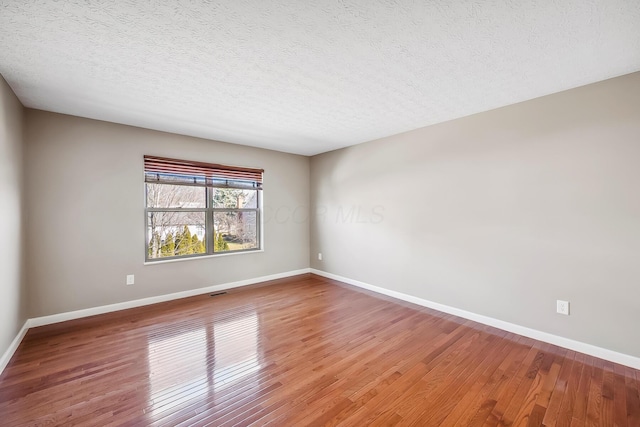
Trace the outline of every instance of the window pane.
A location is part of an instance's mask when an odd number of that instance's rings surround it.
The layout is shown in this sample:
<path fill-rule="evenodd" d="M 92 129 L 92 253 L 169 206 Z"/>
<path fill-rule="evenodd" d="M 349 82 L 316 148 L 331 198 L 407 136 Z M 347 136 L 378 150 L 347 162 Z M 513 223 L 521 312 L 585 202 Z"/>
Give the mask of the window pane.
<path fill-rule="evenodd" d="M 215 234 L 214 243 L 215 241 L 214 251 L 219 252 L 239 250 L 254 249 L 259 248 L 257 237 L 257 217 L 256 212 L 214 212 L 214 219 Z"/>
<path fill-rule="evenodd" d="M 252 208 L 257 208 L 258 190 L 248 190 L 229 188 L 213 188 L 213 208 L 229 208 L 233 209 Z"/>
<path fill-rule="evenodd" d="M 147 228 L 148 258 L 150 259 L 206 253 L 205 234 L 205 212 L 149 212 L 147 218 Z"/>
<path fill-rule="evenodd" d="M 146 183 L 147 193 L 147 208 L 205 208 L 206 202 L 206 189 L 201 187 L 178 185 L 160 184 Z"/>

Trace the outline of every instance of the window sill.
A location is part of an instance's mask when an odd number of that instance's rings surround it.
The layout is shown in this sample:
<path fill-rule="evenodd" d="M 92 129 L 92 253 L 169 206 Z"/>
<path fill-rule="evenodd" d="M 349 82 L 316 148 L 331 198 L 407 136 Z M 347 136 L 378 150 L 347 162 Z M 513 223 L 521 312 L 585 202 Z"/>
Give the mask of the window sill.
<path fill-rule="evenodd" d="M 192 257 L 178 258 L 163 260 L 161 259 L 157 261 L 146 261 L 142 264 L 146 266 L 151 265 L 164 264 L 168 263 L 190 261 L 223 257 L 238 255 L 243 255 L 259 253 L 263 253 L 265 249 L 260 249 L 258 250 L 250 250 L 234 252 L 214 254 L 201 256 Z"/>

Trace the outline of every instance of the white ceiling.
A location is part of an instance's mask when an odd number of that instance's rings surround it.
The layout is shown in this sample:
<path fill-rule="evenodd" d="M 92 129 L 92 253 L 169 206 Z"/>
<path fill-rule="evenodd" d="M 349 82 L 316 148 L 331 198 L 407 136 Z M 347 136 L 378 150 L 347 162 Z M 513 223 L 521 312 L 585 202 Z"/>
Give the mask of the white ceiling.
<path fill-rule="evenodd" d="M 0 71 L 25 106 L 91 118 L 306 155 L 319 153 L 487 110 L 640 70 L 640 0 L 323 0 L 238 0 L 194 1 L 84 0 L 54 1 L 1 0 L 0 5 Z"/>

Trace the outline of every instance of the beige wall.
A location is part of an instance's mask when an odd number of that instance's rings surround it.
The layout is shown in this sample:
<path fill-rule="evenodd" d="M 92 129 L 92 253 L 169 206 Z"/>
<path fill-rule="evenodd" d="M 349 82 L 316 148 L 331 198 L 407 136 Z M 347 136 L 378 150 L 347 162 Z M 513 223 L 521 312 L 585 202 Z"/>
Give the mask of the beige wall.
<path fill-rule="evenodd" d="M 26 209 L 29 227 L 27 238 L 31 317 L 53 314 L 171 293 L 306 268 L 309 264 L 308 215 L 289 216 L 296 207 L 309 208 L 309 161 L 306 157 L 182 136 L 35 110 L 26 110 Z M 264 252 L 149 265 L 144 265 L 144 205 L 143 154 L 244 166 L 264 168 L 265 244 Z M 135 274 L 136 285 L 125 286 L 126 274 Z"/>
<path fill-rule="evenodd" d="M 542 98 L 309 158 L 39 111 L 26 109 L 25 158 L 25 195 L 27 263 L 30 298 L 30 318 L 203 287 L 309 267 L 315 268 L 454 307 L 640 357 L 640 341 L 635 339 L 640 321 L 640 166 L 640 72 Z M 265 252 L 144 266 L 142 155 L 147 154 L 265 168 Z M 0 351 L 6 348 L 25 320 L 20 253 L 21 173 L 22 107 L 2 80 L 0 202 L 3 218 L 1 234 L 16 245 L 3 245 L 0 311 Z M 571 317 L 555 314 L 555 299 L 568 299 L 572 305 Z M 309 226 L 305 213 L 311 199 L 317 215 Z M 136 274 L 136 285 L 125 286 L 125 274 Z"/>
<path fill-rule="evenodd" d="M 311 263 L 313 268 L 531 328 L 640 357 L 638 326 L 640 322 L 640 72 L 584 87 L 313 157 L 311 163 L 311 198 L 318 213 L 311 226 Z M 556 298 L 571 301 L 571 317 L 555 314 Z M 321 250 L 325 260 L 316 260 Z"/>
<path fill-rule="evenodd" d="M 0 248 L 0 357 L 6 351 L 26 320 L 26 291 L 23 264 L 23 223 L 22 219 L 23 207 L 22 175 L 23 169 L 23 107 L 3 78 L 0 75 L 0 234 L 2 241 Z"/>

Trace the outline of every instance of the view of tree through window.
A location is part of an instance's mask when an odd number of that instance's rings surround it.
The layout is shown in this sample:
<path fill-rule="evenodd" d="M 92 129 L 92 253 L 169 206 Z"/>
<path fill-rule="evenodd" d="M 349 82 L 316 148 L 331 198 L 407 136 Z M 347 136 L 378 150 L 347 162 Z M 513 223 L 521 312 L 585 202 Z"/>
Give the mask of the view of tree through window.
<path fill-rule="evenodd" d="M 146 172 L 146 247 L 146 259 L 151 260 L 260 249 L 259 229 L 260 213 L 260 205 L 259 198 L 262 192 L 257 188 L 242 188 L 252 186 L 257 187 L 256 183 L 227 180 L 206 180 L 205 178 Z M 193 181 L 193 185 L 186 184 Z"/>

